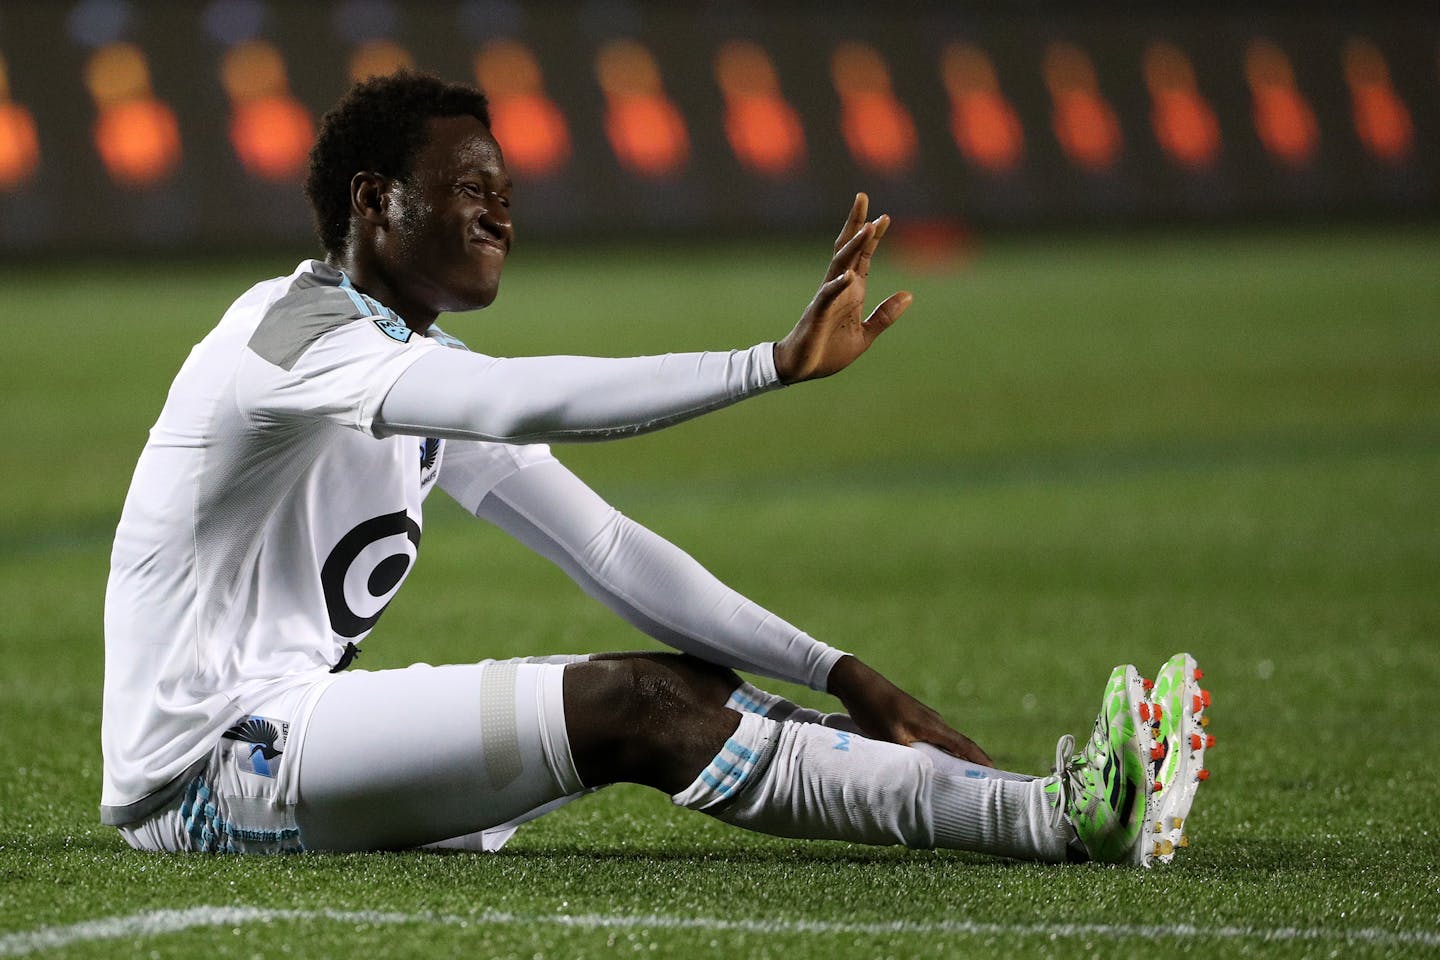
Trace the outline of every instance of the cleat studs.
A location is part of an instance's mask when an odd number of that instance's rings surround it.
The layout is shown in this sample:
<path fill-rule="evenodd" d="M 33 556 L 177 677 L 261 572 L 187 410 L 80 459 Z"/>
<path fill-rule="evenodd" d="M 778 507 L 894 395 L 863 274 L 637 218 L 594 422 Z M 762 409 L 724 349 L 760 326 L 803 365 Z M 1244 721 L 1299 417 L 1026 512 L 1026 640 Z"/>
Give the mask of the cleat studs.
<path fill-rule="evenodd" d="M 1162 845 L 1160 841 L 1155 841 L 1154 844 L 1152 855 L 1157 857 L 1162 855 Z"/>
<path fill-rule="evenodd" d="M 1157 722 L 1161 721 L 1163 717 L 1163 708 L 1161 704 L 1157 703 L 1153 707 L 1153 720 Z"/>
<path fill-rule="evenodd" d="M 1204 741 L 1199 733 L 1192 733 L 1190 736 L 1191 750 L 1200 750 L 1204 743 Z"/>
<path fill-rule="evenodd" d="M 1165 747 L 1161 744 L 1157 743 L 1152 747 L 1150 756 L 1152 760 L 1162 760 L 1165 755 Z"/>
<path fill-rule="evenodd" d="M 1192 699 L 1192 713 L 1199 713 L 1205 705 L 1201 695 L 1195 695 Z"/>
<path fill-rule="evenodd" d="M 1154 781 L 1152 790 L 1156 793 L 1162 792 L 1163 788 L 1162 782 L 1158 780 Z M 1209 773 L 1206 771 L 1200 771 L 1203 773 Z"/>
<path fill-rule="evenodd" d="M 1154 689 L 1155 684 L 1153 680 L 1142 678 L 1142 687 L 1147 693 Z"/>
<path fill-rule="evenodd" d="M 1153 832 L 1158 833 L 1163 832 L 1163 827 L 1161 821 L 1156 820 L 1154 824 Z"/>
<path fill-rule="evenodd" d="M 1174 855 L 1175 847 L 1172 841 L 1166 840 L 1161 845 L 1161 855 L 1166 856 Z"/>
<path fill-rule="evenodd" d="M 1205 781 L 1209 779 L 1210 773 L 1207 769 L 1202 769 L 1197 772 L 1196 777 L 1198 781 Z"/>
<path fill-rule="evenodd" d="M 1211 695 L 1210 691 L 1202 689 L 1200 695 L 1203 705 L 1207 707 L 1211 705 Z"/>
<path fill-rule="evenodd" d="M 1204 675 L 1204 671 L 1197 666 L 1192 673 L 1196 680 L 1203 679 Z"/>
<path fill-rule="evenodd" d="M 1172 827 L 1177 830 L 1181 829 L 1183 825 L 1183 819 L 1179 817 L 1172 817 Z"/>
<path fill-rule="evenodd" d="M 1210 724 L 1210 718 L 1207 716 L 1202 716 L 1200 719 L 1201 726 L 1207 728 Z"/>
<path fill-rule="evenodd" d="M 1142 720 L 1142 721 L 1149 722 L 1151 718 L 1151 713 L 1150 704 L 1142 702 L 1138 708 L 1138 712 Z"/>
<path fill-rule="evenodd" d="M 1188 848 L 1190 844 L 1188 836 L 1182 835 L 1179 841 L 1178 846 L 1182 848 Z"/>
<path fill-rule="evenodd" d="M 1207 748 L 1214 747 L 1216 742 L 1216 739 L 1214 735 L 1206 735 L 1205 745 Z"/>

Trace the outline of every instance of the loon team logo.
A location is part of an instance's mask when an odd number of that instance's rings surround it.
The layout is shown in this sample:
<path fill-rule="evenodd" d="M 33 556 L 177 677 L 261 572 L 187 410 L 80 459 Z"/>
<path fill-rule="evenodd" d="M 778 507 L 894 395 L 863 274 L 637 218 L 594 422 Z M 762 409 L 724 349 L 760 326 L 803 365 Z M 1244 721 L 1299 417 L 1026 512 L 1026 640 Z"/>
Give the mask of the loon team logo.
<path fill-rule="evenodd" d="M 269 778 L 276 777 L 288 736 L 288 722 L 252 715 L 245 718 L 224 732 L 221 738 L 236 741 L 249 746 L 238 748 L 235 754 L 242 770 Z"/>
<path fill-rule="evenodd" d="M 436 475 L 435 470 L 439 455 L 441 442 L 438 438 L 427 438 L 422 439 L 420 443 L 420 457 L 421 483 L 422 487 L 434 480 Z"/>

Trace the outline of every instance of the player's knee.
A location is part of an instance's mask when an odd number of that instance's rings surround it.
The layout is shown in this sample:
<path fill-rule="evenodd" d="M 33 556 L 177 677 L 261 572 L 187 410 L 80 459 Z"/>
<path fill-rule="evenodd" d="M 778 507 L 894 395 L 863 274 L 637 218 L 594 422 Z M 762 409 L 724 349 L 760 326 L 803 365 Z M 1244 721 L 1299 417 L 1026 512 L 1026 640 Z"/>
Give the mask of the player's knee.
<path fill-rule="evenodd" d="M 732 669 L 703 660 L 690 654 L 665 652 L 600 654 L 592 658 L 592 662 L 647 662 L 665 668 L 674 682 L 683 685 L 687 694 L 703 702 L 723 706 L 742 681 L 739 675 Z"/>
<path fill-rule="evenodd" d="M 648 736 L 666 727 L 667 723 L 703 707 L 686 684 L 670 669 L 663 664 L 644 658 L 630 658 L 622 660 L 593 661 L 567 668 L 566 681 L 567 722 L 573 705 L 582 722 L 589 727 L 598 721 L 606 728 L 626 736 L 641 735 Z"/>
<path fill-rule="evenodd" d="M 724 712 L 719 705 L 697 697 L 691 686 L 666 665 L 643 657 L 612 660 L 594 660 L 567 666 L 565 681 L 566 724 L 576 767 L 587 787 L 615 781 L 630 781 L 659 786 L 672 780 L 672 771 L 701 746 L 696 743 Z"/>

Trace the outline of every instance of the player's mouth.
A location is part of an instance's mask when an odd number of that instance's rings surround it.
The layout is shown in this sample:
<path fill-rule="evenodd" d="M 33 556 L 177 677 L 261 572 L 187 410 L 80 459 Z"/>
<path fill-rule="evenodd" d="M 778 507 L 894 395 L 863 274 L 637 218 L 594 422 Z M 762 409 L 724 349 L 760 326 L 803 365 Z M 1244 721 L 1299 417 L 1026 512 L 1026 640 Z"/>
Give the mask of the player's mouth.
<path fill-rule="evenodd" d="M 488 235 L 471 236 L 470 242 L 475 245 L 485 248 L 492 248 L 503 254 L 508 253 L 508 244 L 503 239 Z"/>

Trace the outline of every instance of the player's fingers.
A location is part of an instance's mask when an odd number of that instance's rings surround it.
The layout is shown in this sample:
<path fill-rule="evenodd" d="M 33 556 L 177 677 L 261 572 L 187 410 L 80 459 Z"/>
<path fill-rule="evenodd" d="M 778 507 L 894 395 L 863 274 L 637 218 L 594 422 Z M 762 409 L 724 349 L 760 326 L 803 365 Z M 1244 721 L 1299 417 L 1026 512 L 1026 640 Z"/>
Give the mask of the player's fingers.
<path fill-rule="evenodd" d="M 993 768 L 995 766 L 994 762 L 985 751 L 967 737 L 962 736 L 963 748 L 956 754 L 961 758 L 980 765 Z"/>
<path fill-rule="evenodd" d="M 870 236 L 861 248 L 856 258 L 855 268 L 862 277 L 867 276 L 871 259 L 881 239 L 888 230 L 890 219 L 887 215 L 883 215 L 870 222 Z"/>
<path fill-rule="evenodd" d="M 864 322 L 863 327 L 872 340 L 891 326 L 913 302 L 913 297 L 908 291 L 901 291 L 892 295 L 876 307 Z"/>
<path fill-rule="evenodd" d="M 888 230 L 891 221 L 888 215 L 882 215 L 871 222 L 872 231 L 869 238 L 864 247 L 863 254 L 867 256 L 874 252 L 880 241 Z"/>
<path fill-rule="evenodd" d="M 834 244 L 834 248 L 837 252 L 852 238 L 865 222 L 868 214 L 868 197 L 863 191 L 855 196 L 849 215 Z"/>
<path fill-rule="evenodd" d="M 857 279 L 857 275 L 851 270 L 846 270 L 838 276 L 828 280 L 821 285 L 814 300 L 814 304 L 817 311 L 822 311 L 827 308 Z"/>
<path fill-rule="evenodd" d="M 861 228 L 842 246 L 834 254 L 828 268 L 826 276 L 827 281 L 835 278 L 846 270 L 855 267 L 859 260 L 865 244 L 873 232 L 873 227 L 869 224 L 862 224 Z"/>

